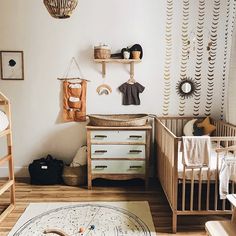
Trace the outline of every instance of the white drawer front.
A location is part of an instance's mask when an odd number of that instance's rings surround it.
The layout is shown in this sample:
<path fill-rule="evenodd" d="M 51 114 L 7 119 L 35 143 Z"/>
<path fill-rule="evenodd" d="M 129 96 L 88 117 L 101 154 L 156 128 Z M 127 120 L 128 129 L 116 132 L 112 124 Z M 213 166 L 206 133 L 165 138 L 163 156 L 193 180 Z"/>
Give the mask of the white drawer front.
<path fill-rule="evenodd" d="M 107 161 L 101 160 L 92 160 L 92 173 L 95 174 L 145 174 L 145 161 L 130 161 L 126 160 L 122 161 L 114 160 Z"/>
<path fill-rule="evenodd" d="M 91 157 L 94 158 L 145 158 L 145 145 L 91 145 Z"/>
<path fill-rule="evenodd" d="M 130 131 L 104 130 L 98 130 L 96 131 L 91 131 L 91 142 L 93 143 L 116 142 L 135 143 L 145 143 L 146 141 L 146 132 L 142 130 L 138 131 Z"/>

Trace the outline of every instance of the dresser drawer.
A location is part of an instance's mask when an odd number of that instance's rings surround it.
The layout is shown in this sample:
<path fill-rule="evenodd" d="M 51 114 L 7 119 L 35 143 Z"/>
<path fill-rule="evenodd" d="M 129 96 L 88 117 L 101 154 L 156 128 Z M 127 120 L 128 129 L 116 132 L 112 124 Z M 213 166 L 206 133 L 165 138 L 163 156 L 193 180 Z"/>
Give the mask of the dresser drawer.
<path fill-rule="evenodd" d="M 95 144 L 91 145 L 91 158 L 145 158 L 145 145 L 93 145 Z"/>
<path fill-rule="evenodd" d="M 101 160 L 92 160 L 91 165 L 93 175 L 94 174 L 145 174 L 145 161 L 133 161 L 123 160 L 125 161 L 111 160 L 107 161 Z"/>
<path fill-rule="evenodd" d="M 105 130 L 104 131 L 100 130 L 95 130 L 97 131 L 91 131 L 91 143 L 135 143 L 145 143 L 146 141 L 146 132 L 142 130 L 133 131 L 129 131 Z"/>

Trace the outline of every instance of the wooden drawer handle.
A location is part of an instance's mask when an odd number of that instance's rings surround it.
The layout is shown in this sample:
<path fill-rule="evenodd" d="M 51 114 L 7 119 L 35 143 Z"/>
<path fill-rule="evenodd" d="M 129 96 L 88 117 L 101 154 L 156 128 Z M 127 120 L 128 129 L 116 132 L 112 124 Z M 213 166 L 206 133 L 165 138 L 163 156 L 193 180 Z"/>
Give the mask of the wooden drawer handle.
<path fill-rule="evenodd" d="M 138 139 L 143 137 L 140 135 L 130 135 L 129 138 L 137 138 Z"/>
<path fill-rule="evenodd" d="M 95 150 L 95 153 L 107 153 L 107 150 Z"/>
<path fill-rule="evenodd" d="M 96 135 L 93 137 L 98 138 L 107 138 L 107 136 L 105 135 Z"/>
<path fill-rule="evenodd" d="M 104 169 L 108 167 L 106 166 L 100 165 L 102 166 L 95 166 L 95 169 Z"/>
<path fill-rule="evenodd" d="M 141 166 L 131 166 L 128 168 L 133 169 L 139 169 L 143 167 Z"/>
<path fill-rule="evenodd" d="M 130 150 L 129 153 L 141 153 L 143 151 L 141 150 Z"/>

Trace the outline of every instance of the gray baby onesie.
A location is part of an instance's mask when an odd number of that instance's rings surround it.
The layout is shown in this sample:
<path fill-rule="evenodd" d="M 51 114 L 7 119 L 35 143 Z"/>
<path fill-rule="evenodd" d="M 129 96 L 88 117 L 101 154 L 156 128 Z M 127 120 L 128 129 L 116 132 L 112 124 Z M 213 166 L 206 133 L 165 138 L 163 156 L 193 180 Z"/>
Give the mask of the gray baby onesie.
<path fill-rule="evenodd" d="M 127 83 L 122 84 L 119 88 L 119 89 L 123 94 L 123 105 L 140 105 L 140 102 L 139 93 L 142 93 L 144 91 L 145 87 L 138 83 L 130 84 L 126 82 Z"/>

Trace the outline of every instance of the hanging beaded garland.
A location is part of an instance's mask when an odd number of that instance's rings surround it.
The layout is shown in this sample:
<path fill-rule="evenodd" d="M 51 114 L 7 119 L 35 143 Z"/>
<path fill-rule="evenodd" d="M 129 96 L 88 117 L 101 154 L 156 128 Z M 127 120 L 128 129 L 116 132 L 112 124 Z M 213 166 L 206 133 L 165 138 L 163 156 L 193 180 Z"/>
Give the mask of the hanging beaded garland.
<path fill-rule="evenodd" d="M 69 18 L 71 15 L 73 11 L 76 7 L 78 3 L 78 0 L 44 0 L 44 4 L 46 7 L 51 16 L 55 18 L 62 19 Z"/>

